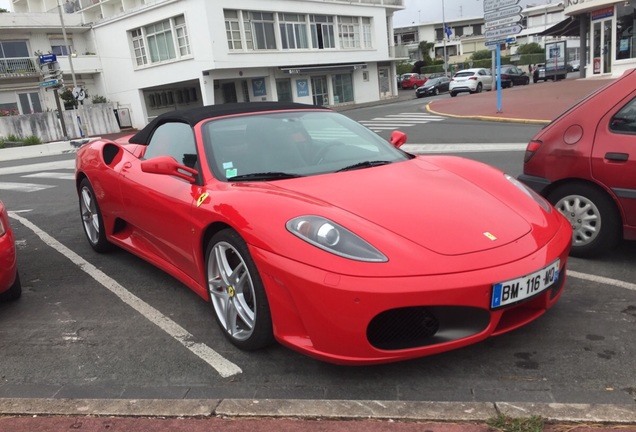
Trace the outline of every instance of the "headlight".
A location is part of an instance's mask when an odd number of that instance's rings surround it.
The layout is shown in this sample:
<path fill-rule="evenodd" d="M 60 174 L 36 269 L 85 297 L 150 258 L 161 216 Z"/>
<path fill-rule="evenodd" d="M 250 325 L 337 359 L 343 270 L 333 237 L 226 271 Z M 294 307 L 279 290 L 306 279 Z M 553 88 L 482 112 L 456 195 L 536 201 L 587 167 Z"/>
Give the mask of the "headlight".
<path fill-rule="evenodd" d="M 513 177 L 505 173 L 506 180 L 507 179 L 514 185 L 527 195 L 536 201 L 545 211 L 549 213 L 552 211 L 552 207 L 550 203 L 544 198 L 528 187 Z"/>
<path fill-rule="evenodd" d="M 293 234 L 311 244 L 333 254 L 353 260 L 369 262 L 387 262 L 388 258 L 370 244 L 347 229 L 334 222 L 322 217 L 306 215 L 298 217 L 291 220 L 286 223 L 286 228 Z"/>

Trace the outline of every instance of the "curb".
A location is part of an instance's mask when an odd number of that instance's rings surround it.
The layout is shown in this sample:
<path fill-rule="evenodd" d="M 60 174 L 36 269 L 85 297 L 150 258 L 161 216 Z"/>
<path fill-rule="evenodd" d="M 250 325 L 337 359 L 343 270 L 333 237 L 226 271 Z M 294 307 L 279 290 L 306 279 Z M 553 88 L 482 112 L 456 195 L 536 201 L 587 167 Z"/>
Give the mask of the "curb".
<path fill-rule="evenodd" d="M 0 415 L 25 415 L 36 416 L 43 415 L 76 416 L 85 415 L 135 417 L 198 417 L 221 416 L 231 418 L 289 418 L 335 420 L 359 420 L 366 419 L 385 420 L 463 422 L 483 422 L 500 414 L 515 418 L 526 418 L 537 415 L 550 422 L 595 423 L 625 425 L 636 424 L 636 405 L 583 404 L 484 402 L 431 402 L 397 401 L 313 400 L 193 399 L 170 400 L 76 399 L 19 399 L 0 399 Z"/>
<path fill-rule="evenodd" d="M 510 118 L 489 116 L 477 115 L 460 115 L 444 113 L 433 110 L 430 106 L 434 101 L 430 101 L 432 102 L 427 103 L 426 108 L 427 111 L 433 114 L 447 117 L 478 120 L 501 122 L 517 123 L 530 124 L 535 124 L 542 125 L 549 124 L 551 120 L 530 119 Z"/>

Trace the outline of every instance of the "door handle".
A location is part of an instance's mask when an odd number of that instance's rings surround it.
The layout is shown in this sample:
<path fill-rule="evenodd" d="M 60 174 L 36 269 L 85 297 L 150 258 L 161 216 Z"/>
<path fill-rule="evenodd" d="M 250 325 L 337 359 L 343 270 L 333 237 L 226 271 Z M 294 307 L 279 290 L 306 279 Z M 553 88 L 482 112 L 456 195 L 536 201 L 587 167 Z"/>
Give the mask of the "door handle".
<path fill-rule="evenodd" d="M 609 152 L 605 154 L 605 159 L 608 160 L 618 162 L 625 162 L 628 160 L 628 156 L 629 156 L 627 153 Z"/>

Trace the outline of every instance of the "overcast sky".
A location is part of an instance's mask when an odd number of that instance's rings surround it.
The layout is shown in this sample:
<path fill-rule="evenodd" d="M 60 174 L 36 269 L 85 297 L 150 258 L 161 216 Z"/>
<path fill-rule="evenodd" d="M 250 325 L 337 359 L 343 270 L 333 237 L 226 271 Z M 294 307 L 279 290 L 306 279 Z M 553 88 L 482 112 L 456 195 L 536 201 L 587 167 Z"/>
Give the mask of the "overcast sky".
<path fill-rule="evenodd" d="M 3 8 L 7 10 L 11 10 L 10 6 L 11 0 L 0 0 L 0 8 Z"/>
<path fill-rule="evenodd" d="M 444 16 L 447 21 L 463 18 L 483 17 L 483 0 L 405 0 L 405 9 L 394 13 L 393 23 L 395 27 L 403 27 L 419 23 L 442 22 L 442 2 L 444 6 Z M 519 4 L 524 6 L 530 3 L 540 5 L 550 1 L 545 0 L 521 0 Z"/>

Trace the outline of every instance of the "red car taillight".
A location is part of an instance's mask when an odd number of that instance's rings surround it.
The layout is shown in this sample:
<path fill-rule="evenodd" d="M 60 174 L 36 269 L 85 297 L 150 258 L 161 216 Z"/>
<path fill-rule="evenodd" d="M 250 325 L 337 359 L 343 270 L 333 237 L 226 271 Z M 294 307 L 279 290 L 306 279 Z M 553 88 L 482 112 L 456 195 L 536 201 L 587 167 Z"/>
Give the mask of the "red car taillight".
<path fill-rule="evenodd" d="M 532 157 L 540 147 L 543 143 L 540 141 L 534 141 L 534 140 L 529 142 L 526 149 L 524 157 L 524 163 L 527 163 Z"/>
<path fill-rule="evenodd" d="M 473 80 L 477 80 L 477 77 L 471 77 L 468 79 Z"/>

